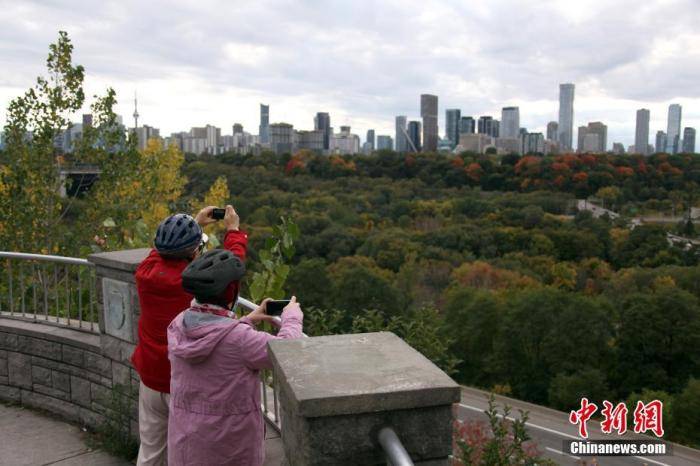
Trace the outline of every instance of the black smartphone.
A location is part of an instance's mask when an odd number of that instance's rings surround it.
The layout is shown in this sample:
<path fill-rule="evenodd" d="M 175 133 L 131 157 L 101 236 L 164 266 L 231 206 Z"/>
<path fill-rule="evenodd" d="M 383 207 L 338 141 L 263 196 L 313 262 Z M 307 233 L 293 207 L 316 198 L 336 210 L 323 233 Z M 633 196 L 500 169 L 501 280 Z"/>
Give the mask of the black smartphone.
<path fill-rule="evenodd" d="M 214 208 L 211 213 L 211 217 L 216 220 L 220 220 L 224 218 L 225 216 L 225 208 Z"/>
<path fill-rule="evenodd" d="M 290 300 L 272 300 L 267 303 L 266 307 L 266 311 L 267 315 L 276 316 L 282 315 L 283 308 L 287 306 L 290 302 Z"/>

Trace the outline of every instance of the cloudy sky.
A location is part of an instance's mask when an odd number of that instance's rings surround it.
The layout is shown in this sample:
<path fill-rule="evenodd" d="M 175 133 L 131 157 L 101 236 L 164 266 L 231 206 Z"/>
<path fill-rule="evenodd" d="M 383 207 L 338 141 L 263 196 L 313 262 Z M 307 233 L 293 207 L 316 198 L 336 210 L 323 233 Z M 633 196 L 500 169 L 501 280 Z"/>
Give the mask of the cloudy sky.
<path fill-rule="evenodd" d="M 418 119 L 420 93 L 439 95 L 440 133 L 444 135 L 444 109 L 461 108 L 463 115 L 499 115 L 502 106 L 519 105 L 522 126 L 543 132 L 548 121 L 557 119 L 559 82 L 576 83 L 575 125 L 601 120 L 609 125 L 609 142 L 633 143 L 636 108 L 651 109 L 650 141 L 659 129 L 665 130 L 668 104 L 679 103 L 683 106 L 683 126 L 700 126 L 700 0 L 470 0 L 433 2 L 428 0 L 314 0 L 144 1 L 0 0 L 0 102 L 3 106 L 33 84 L 36 75 L 43 73 L 48 44 L 55 40 L 58 30 L 67 30 L 75 45 L 74 60 L 87 68 L 86 87 L 89 96 L 114 86 L 119 98 L 118 112 L 131 122 L 134 91 L 138 91 L 140 122 L 158 127 L 164 134 L 210 123 L 222 127 L 222 132 L 230 135 L 233 122 L 241 122 L 247 131 L 258 133 L 259 102 L 271 104 L 271 122 L 286 121 L 301 129 L 312 127 L 315 111 L 329 111 L 333 127 L 349 125 L 364 139 L 366 129 L 375 128 L 378 134 L 393 134 L 393 117 L 402 114 Z"/>

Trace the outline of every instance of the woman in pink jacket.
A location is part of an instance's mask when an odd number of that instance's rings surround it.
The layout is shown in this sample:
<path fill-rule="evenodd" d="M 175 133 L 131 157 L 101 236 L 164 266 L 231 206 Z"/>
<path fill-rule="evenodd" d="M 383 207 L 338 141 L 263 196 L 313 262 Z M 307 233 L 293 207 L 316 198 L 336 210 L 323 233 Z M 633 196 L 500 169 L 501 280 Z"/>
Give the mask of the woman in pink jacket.
<path fill-rule="evenodd" d="M 259 370 L 271 367 L 267 352 L 267 342 L 273 339 L 298 338 L 302 336 L 303 315 L 295 297 L 281 314 L 281 328 L 276 336 L 255 329 L 257 322 L 273 320 L 266 313 L 266 302 L 242 319 L 236 319 L 224 297 L 230 284 L 239 280 L 244 272 L 243 263 L 228 250 L 211 250 L 192 262 L 182 273 L 183 288 L 196 297 L 191 307 L 178 315 L 168 327 L 168 351 L 171 364 L 170 411 L 168 430 L 168 462 L 170 466 L 189 465 L 218 465 L 257 466 L 264 464 L 264 422 L 261 410 Z"/>

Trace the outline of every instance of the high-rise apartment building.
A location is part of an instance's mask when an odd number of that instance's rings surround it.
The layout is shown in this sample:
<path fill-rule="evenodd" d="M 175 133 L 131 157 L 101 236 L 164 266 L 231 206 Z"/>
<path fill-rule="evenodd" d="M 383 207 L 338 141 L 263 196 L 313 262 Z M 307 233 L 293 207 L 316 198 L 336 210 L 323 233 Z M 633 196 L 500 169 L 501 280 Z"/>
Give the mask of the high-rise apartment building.
<path fill-rule="evenodd" d="M 473 117 L 469 116 L 464 116 L 460 120 L 459 134 L 471 134 L 476 133 L 476 122 Z"/>
<path fill-rule="evenodd" d="M 235 123 L 232 127 L 232 133 L 233 135 L 238 134 L 242 134 L 243 132 L 243 125 L 239 123 Z"/>
<path fill-rule="evenodd" d="M 696 130 L 690 127 L 686 127 L 683 132 L 682 151 L 685 153 L 695 153 L 695 148 Z"/>
<path fill-rule="evenodd" d="M 667 138 L 667 143 L 666 152 L 673 154 L 679 153 L 680 147 L 681 127 L 682 111 L 682 107 L 678 104 L 670 104 L 668 113 Z"/>
<path fill-rule="evenodd" d="M 369 148 L 370 152 L 375 150 L 375 130 L 371 129 L 367 131 L 367 133 L 366 142 L 369 143 Z"/>
<path fill-rule="evenodd" d="M 324 149 L 329 151 L 330 147 L 330 141 L 333 135 L 329 113 L 325 112 L 318 112 L 314 118 L 314 130 L 320 130 L 324 132 Z"/>
<path fill-rule="evenodd" d="M 636 154 L 648 155 L 648 154 L 650 111 L 647 109 L 639 109 L 636 114 L 636 120 L 635 143 L 634 145 Z"/>
<path fill-rule="evenodd" d="M 341 132 L 332 136 L 330 151 L 335 154 L 357 154 L 360 150 L 360 137 L 351 133 L 351 126 L 340 126 Z"/>
<path fill-rule="evenodd" d="M 573 136 L 574 112 L 574 107 L 575 85 L 570 83 L 560 84 L 559 107 L 559 115 L 558 126 L 559 136 L 558 140 L 563 151 L 572 150 Z"/>
<path fill-rule="evenodd" d="M 604 153 L 607 149 L 607 126 L 600 122 L 592 122 L 585 126 L 580 126 L 578 129 L 578 152 Z"/>
<path fill-rule="evenodd" d="M 662 153 L 666 152 L 667 142 L 667 136 L 665 132 L 661 131 L 657 131 L 656 137 L 655 150 L 656 153 Z"/>
<path fill-rule="evenodd" d="M 261 144 L 270 144 L 269 121 L 269 105 L 260 104 L 260 116 L 259 135 Z"/>
<path fill-rule="evenodd" d="M 459 139 L 460 127 L 461 111 L 458 109 L 446 109 L 446 136 L 449 141 L 452 149 L 458 144 Z"/>
<path fill-rule="evenodd" d="M 294 149 L 295 135 L 293 125 L 286 123 L 277 123 L 268 125 L 269 129 L 269 140 L 270 148 L 277 154 L 292 153 Z"/>
<path fill-rule="evenodd" d="M 438 98 L 436 95 L 422 94 L 420 98 L 421 108 L 421 116 L 423 123 L 423 150 L 429 152 L 433 152 L 437 151 L 438 139 Z"/>
<path fill-rule="evenodd" d="M 396 116 L 395 121 L 395 136 L 396 152 L 406 152 L 408 148 L 407 131 L 407 116 Z"/>
<path fill-rule="evenodd" d="M 544 154 L 545 150 L 545 139 L 543 133 L 528 133 L 520 135 L 522 142 L 522 154 Z"/>
<path fill-rule="evenodd" d="M 377 150 L 392 150 L 393 148 L 393 141 L 391 137 L 392 136 L 384 135 L 378 135 L 377 138 Z"/>
<path fill-rule="evenodd" d="M 410 121 L 408 124 L 408 151 L 413 152 L 419 152 L 423 149 L 421 143 L 421 121 Z"/>
<path fill-rule="evenodd" d="M 499 137 L 506 138 L 516 138 L 519 136 L 520 122 L 519 107 L 502 107 L 502 116 Z"/>
<path fill-rule="evenodd" d="M 302 130 L 300 131 L 295 131 L 296 140 L 294 145 L 296 150 L 307 149 L 321 154 L 324 150 L 324 140 L 325 132 L 322 130 L 314 130 L 310 131 Z"/>
<path fill-rule="evenodd" d="M 498 137 L 499 130 L 498 127 L 498 120 L 494 120 L 491 116 L 483 116 L 479 118 L 477 128 L 479 134 L 484 134 L 493 137 Z"/>
<path fill-rule="evenodd" d="M 554 121 L 550 121 L 547 125 L 547 129 L 546 138 L 547 140 L 557 142 L 558 140 L 558 122 Z"/>

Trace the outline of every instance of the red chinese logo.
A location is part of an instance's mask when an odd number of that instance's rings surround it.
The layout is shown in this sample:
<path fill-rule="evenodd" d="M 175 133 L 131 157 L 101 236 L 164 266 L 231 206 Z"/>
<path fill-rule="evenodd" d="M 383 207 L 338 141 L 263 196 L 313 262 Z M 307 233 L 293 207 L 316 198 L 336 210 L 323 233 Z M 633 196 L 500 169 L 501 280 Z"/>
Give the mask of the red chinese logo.
<path fill-rule="evenodd" d="M 588 435 L 586 423 L 598 409 L 594 403 L 589 403 L 587 398 L 582 398 L 581 403 L 581 408 L 576 411 L 570 411 L 569 420 L 572 424 L 579 424 L 579 435 L 583 438 L 588 438 Z"/>
<path fill-rule="evenodd" d="M 645 433 L 650 430 L 658 437 L 662 437 L 664 433 L 662 418 L 663 403 L 657 399 L 646 404 L 641 401 L 638 401 L 634 413 L 634 433 Z"/>
<path fill-rule="evenodd" d="M 664 435 L 662 411 L 663 413 L 663 403 L 659 400 L 654 400 L 646 404 L 639 400 L 633 413 L 634 432 L 643 434 L 650 431 L 659 438 Z M 610 435 L 614 431 L 619 435 L 624 435 L 627 431 L 627 422 L 628 408 L 624 402 L 620 402 L 616 405 L 605 399 L 601 413 L 603 419 L 600 423 L 602 433 Z M 579 428 L 579 435 L 583 438 L 588 438 L 587 423 L 599 408 L 584 397 L 581 401 L 580 409 L 570 412 L 568 420 Z"/>
<path fill-rule="evenodd" d="M 601 413 L 604 417 L 604 419 L 601 423 L 601 429 L 603 433 L 608 434 L 612 433 L 613 429 L 617 431 L 618 435 L 623 435 L 627 430 L 627 416 L 628 410 L 625 403 L 621 402 L 613 408 L 613 404 L 606 400 L 603 403 L 604 407 Z"/>

